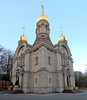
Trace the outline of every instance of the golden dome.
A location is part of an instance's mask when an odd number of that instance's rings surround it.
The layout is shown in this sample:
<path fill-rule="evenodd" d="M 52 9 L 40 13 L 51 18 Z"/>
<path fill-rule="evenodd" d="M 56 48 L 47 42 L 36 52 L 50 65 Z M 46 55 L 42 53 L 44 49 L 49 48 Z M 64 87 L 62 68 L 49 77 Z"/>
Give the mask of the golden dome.
<path fill-rule="evenodd" d="M 67 39 L 64 35 L 63 37 L 62 26 L 61 28 L 61 35 L 58 40 L 58 42 L 65 40 L 67 41 Z"/>
<path fill-rule="evenodd" d="M 38 17 L 37 22 L 39 22 L 41 20 L 46 20 L 49 24 L 49 22 L 48 18 L 44 15 L 42 15 Z"/>
<path fill-rule="evenodd" d="M 64 36 L 60 36 L 58 40 L 58 42 L 61 41 L 66 40 L 67 42 L 67 38 Z"/>
<path fill-rule="evenodd" d="M 27 42 L 28 42 L 27 38 L 24 36 L 20 36 L 18 40 L 18 41 L 23 40 Z"/>
<path fill-rule="evenodd" d="M 27 38 L 24 36 L 24 30 L 25 28 L 23 26 L 23 35 L 19 37 L 18 41 L 22 40 L 28 42 Z"/>
<path fill-rule="evenodd" d="M 40 15 L 37 20 L 38 23 L 40 20 L 46 20 L 49 24 L 49 21 L 47 17 L 47 16 L 44 15 L 44 13 L 43 9 L 44 9 L 43 5 L 41 5 L 42 9 L 41 8 L 42 12 L 42 15 Z"/>

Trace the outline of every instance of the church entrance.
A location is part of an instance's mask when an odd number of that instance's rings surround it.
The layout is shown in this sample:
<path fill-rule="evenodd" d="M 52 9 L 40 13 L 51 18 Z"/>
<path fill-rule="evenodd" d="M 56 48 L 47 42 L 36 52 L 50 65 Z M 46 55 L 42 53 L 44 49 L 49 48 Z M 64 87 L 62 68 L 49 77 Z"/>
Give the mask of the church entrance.
<path fill-rule="evenodd" d="M 70 73 L 69 69 L 67 69 L 66 74 L 67 76 L 66 77 L 67 87 L 70 87 Z"/>
<path fill-rule="evenodd" d="M 17 69 L 16 74 L 16 80 L 15 85 L 19 85 L 19 69 Z"/>

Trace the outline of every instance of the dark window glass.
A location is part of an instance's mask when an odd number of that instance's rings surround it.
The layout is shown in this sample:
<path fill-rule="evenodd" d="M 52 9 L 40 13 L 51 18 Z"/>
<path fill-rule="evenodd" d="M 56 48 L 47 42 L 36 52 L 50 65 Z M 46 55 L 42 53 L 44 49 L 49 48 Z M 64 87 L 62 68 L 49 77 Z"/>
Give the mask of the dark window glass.
<path fill-rule="evenodd" d="M 37 78 L 35 78 L 35 83 L 37 83 Z"/>
<path fill-rule="evenodd" d="M 48 57 L 48 64 L 50 64 L 50 57 Z"/>
<path fill-rule="evenodd" d="M 36 57 L 36 64 L 38 64 L 38 57 Z"/>
<path fill-rule="evenodd" d="M 49 78 L 49 83 L 51 83 L 51 78 Z"/>

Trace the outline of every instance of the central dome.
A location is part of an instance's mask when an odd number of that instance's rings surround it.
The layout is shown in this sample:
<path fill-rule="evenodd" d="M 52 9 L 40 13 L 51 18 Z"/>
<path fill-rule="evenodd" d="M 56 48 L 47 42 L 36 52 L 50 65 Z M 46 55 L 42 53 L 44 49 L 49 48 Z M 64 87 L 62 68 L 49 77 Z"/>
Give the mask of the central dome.
<path fill-rule="evenodd" d="M 39 22 L 41 20 L 46 20 L 49 24 L 49 22 L 48 18 L 44 15 L 42 15 L 38 17 L 37 22 Z"/>
<path fill-rule="evenodd" d="M 42 15 L 39 16 L 37 20 L 38 23 L 40 20 L 46 20 L 49 24 L 49 21 L 47 17 L 47 16 L 44 15 L 44 11 L 43 8 L 44 9 L 43 5 L 41 5 L 42 9 L 41 9 L 42 11 Z"/>

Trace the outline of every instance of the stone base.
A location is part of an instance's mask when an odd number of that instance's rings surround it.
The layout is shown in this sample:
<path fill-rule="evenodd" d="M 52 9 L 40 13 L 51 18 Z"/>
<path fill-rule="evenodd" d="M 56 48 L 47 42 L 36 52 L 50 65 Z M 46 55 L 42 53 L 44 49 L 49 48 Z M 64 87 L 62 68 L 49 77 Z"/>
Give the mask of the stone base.
<path fill-rule="evenodd" d="M 74 87 L 74 90 L 78 90 L 78 87 Z"/>
<path fill-rule="evenodd" d="M 13 90 L 13 86 L 9 86 L 8 90 L 11 90 L 9 91 Z"/>
<path fill-rule="evenodd" d="M 23 88 L 22 89 L 24 93 L 32 93 L 31 90 L 31 88 L 25 88 L 27 87 Z"/>
<path fill-rule="evenodd" d="M 64 89 L 62 88 L 58 88 L 60 87 L 56 88 L 56 91 L 54 91 L 60 93 L 64 91 Z"/>
<path fill-rule="evenodd" d="M 64 91 L 64 89 L 63 88 L 59 88 L 59 87 L 55 89 L 47 87 L 42 88 L 40 87 L 38 88 L 35 87 L 31 88 L 25 88 L 21 89 L 24 91 L 22 92 L 29 93 L 38 93 L 42 94 L 51 93 L 60 93 Z"/>
<path fill-rule="evenodd" d="M 65 90 L 73 90 L 73 87 L 65 87 L 64 91 Z"/>
<path fill-rule="evenodd" d="M 14 87 L 13 90 L 22 90 L 22 89 L 18 87 Z"/>

